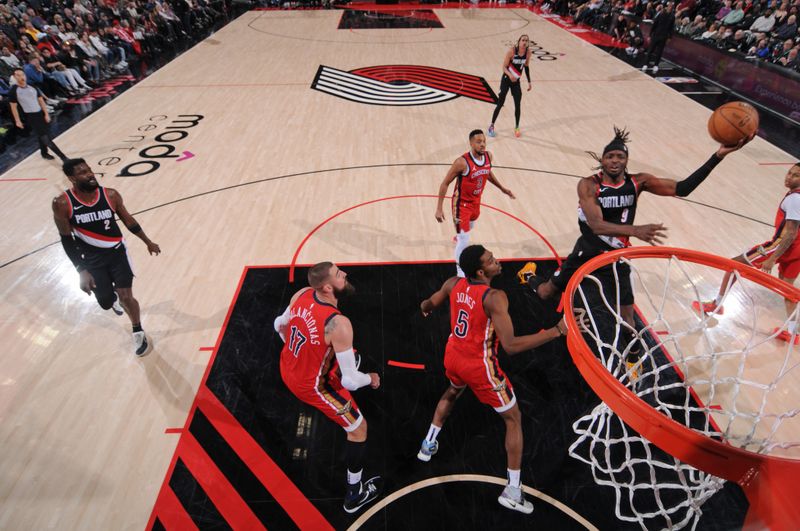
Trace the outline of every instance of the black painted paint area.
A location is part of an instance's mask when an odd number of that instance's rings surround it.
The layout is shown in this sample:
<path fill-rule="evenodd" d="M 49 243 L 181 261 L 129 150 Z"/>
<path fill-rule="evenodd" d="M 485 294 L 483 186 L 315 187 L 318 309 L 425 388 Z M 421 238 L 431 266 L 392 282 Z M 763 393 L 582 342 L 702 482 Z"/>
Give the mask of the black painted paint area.
<path fill-rule="evenodd" d="M 422 28 L 444 28 L 438 17 L 431 9 L 418 9 L 383 11 L 377 11 L 350 9 L 345 9 L 341 16 L 338 29 L 399 29 Z"/>
<path fill-rule="evenodd" d="M 426 319 L 419 313 L 419 304 L 455 272 L 453 264 L 404 264 L 390 265 L 342 266 L 358 291 L 351 299 L 341 301 L 340 308 L 353 322 L 356 348 L 363 358 L 361 371 L 381 373 L 382 384 L 379 390 L 363 389 L 353 394 L 369 425 L 368 455 L 365 476 L 383 475 L 387 494 L 426 479 L 455 474 L 479 474 L 504 478 L 506 469 L 503 421 L 493 410 L 479 403 L 469 391 L 462 396 L 439 436 L 440 452 L 427 464 L 415 459 L 439 398 L 447 386 L 442 357 L 449 330 L 448 308 L 442 308 Z M 234 307 L 206 385 L 336 529 L 346 529 L 359 515 L 347 515 L 341 508 L 345 485 L 344 432 L 320 413 L 297 400 L 282 383 L 279 372 L 280 340 L 273 330 L 273 318 L 285 308 L 292 294 L 305 285 L 306 269 L 298 268 L 295 283 L 289 285 L 287 268 L 249 269 Z M 501 352 L 500 362 L 514 386 L 523 417 L 525 442 L 522 482 L 566 504 L 601 529 L 640 529 L 638 525 L 617 521 L 613 488 L 595 485 L 588 466 L 568 456 L 567 449 L 576 438 L 570 425 L 599 402 L 574 366 L 562 338 L 533 351 L 510 357 Z M 399 498 L 371 518 L 365 529 L 479 529 L 497 525 L 512 528 L 577 529 L 581 526 L 554 506 L 534 499 L 535 511 L 529 517 L 503 508 L 495 501 L 502 488 L 489 483 L 453 482 L 427 487 Z M 206 419 L 195 416 L 189 429 L 268 529 L 293 529 L 293 524 Z M 515 277 L 523 262 L 505 262 L 503 272 L 492 285 L 507 291 L 516 334 L 535 332 L 559 319 L 552 308 L 537 302 Z M 199 527 L 224 527 L 209 500 L 179 461 L 170 484 Z M 716 495 L 705 506 L 699 529 L 734 529 L 741 526 L 747 503 L 735 485 Z M 389 360 L 426 365 L 423 371 L 389 366 Z M 556 264 L 545 261 L 539 264 L 540 272 L 550 275 Z"/>

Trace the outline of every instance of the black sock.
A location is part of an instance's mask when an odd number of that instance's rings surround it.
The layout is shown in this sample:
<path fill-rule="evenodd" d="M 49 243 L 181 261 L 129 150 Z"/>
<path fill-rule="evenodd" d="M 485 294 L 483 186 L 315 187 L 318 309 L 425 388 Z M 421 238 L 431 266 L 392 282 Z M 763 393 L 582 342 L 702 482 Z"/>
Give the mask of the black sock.
<path fill-rule="evenodd" d="M 362 442 L 355 442 L 347 440 L 345 450 L 345 462 L 347 470 L 352 474 L 360 473 L 363 469 L 363 465 L 366 448 L 366 441 Z M 348 489 L 350 486 L 348 481 L 348 483 Z"/>
<path fill-rule="evenodd" d="M 140 323 L 136 323 L 138 324 L 133 324 L 132 327 L 134 333 L 138 332 L 142 332 L 143 330 Z"/>

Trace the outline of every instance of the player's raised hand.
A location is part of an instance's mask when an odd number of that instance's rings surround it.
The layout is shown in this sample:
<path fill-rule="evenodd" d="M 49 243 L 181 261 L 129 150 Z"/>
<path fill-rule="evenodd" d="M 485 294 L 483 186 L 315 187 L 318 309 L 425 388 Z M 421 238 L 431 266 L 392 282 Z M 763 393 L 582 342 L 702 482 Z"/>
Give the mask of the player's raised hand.
<path fill-rule="evenodd" d="M 717 151 L 716 154 L 719 158 L 723 158 L 729 154 L 740 149 L 749 142 L 756 136 L 756 132 L 754 132 L 748 137 L 746 137 L 739 141 L 736 145 L 730 146 L 720 145 L 720 147 Z"/>
<path fill-rule="evenodd" d="M 639 225 L 634 227 L 634 236 L 650 244 L 654 245 L 663 243 L 663 240 L 666 236 L 667 228 L 661 223 L 656 224 L 651 224 Z"/>
<path fill-rule="evenodd" d="M 437 208 L 435 215 L 436 220 L 440 223 L 444 222 L 445 221 L 445 217 L 442 209 L 441 208 Z"/>

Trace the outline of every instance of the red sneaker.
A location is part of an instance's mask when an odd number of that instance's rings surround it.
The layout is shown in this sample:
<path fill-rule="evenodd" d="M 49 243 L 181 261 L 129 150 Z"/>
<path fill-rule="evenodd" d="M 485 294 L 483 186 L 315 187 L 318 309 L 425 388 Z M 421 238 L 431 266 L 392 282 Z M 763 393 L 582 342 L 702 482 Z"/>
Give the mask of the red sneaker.
<path fill-rule="evenodd" d="M 702 312 L 706 314 L 716 313 L 716 315 L 724 315 L 724 307 L 719 305 L 719 308 L 713 300 L 711 301 L 692 301 L 692 307 L 696 312 L 701 313 L 701 305 L 702 307 Z"/>
<path fill-rule="evenodd" d="M 775 338 L 789 343 L 792 339 L 792 334 L 787 330 L 782 330 Z M 795 335 L 794 340 L 794 344 L 796 345 L 800 344 L 800 335 Z M 779 331 L 779 328 L 775 328 L 773 331 L 773 334 Z"/>

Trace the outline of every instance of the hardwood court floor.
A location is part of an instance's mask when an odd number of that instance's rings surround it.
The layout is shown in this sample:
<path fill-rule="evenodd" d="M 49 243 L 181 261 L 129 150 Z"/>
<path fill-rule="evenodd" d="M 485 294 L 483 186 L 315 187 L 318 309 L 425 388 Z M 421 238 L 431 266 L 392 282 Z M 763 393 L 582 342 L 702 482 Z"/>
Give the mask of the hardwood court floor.
<path fill-rule="evenodd" d="M 577 234 L 575 215 L 577 177 L 589 174 L 593 165 L 585 150 L 600 150 L 611 139 L 613 123 L 632 130 L 630 170 L 683 179 L 717 149 L 704 129 L 710 111 L 525 10 L 435 9 L 444 29 L 337 30 L 339 11 L 249 12 L 57 138 L 58 145 L 68 154 L 86 158 L 106 186 L 118 189 L 146 232 L 164 250 L 161 256 L 149 257 L 136 237 L 128 237 L 137 276 L 134 292 L 142 305 L 143 324 L 156 345 L 149 357 L 136 360 L 131 352 L 129 322 L 105 312 L 77 288 L 77 276 L 58 245 L 49 201 L 68 185 L 57 166 L 34 155 L 1 177 L 0 194 L 5 232 L 0 241 L 0 330 L 5 352 L 0 382 L 0 442 L 1 446 L 0 527 L 12 529 L 141 529 L 146 523 L 179 437 L 164 430 L 182 427 L 215 341 L 244 266 L 290 263 L 304 238 L 324 220 L 355 205 L 400 195 L 346 212 L 316 230 L 296 255 L 297 263 L 400 261 L 448 259 L 452 251 L 452 227 L 434 222 L 435 192 L 449 164 L 467 149 L 467 132 L 488 125 L 493 105 L 465 97 L 427 106 L 366 106 L 309 88 L 321 65 L 344 71 L 379 65 L 425 65 L 482 77 L 497 91 L 503 52 L 523 31 L 558 60 L 533 62 L 534 91 L 523 96 L 522 139 L 513 138 L 511 101 L 498 119 L 498 137 L 489 141 L 498 178 L 518 195 L 515 201 L 488 189 L 484 201 L 538 229 L 561 255 L 568 253 Z M 728 256 L 767 238 L 785 174 L 790 157 L 759 138 L 724 162 L 688 201 L 643 196 L 637 222 L 665 222 L 670 229 L 669 243 Z M 548 246 L 522 222 L 485 207 L 473 237 L 502 257 L 551 256 Z M 194 157 L 176 162 L 185 151 Z"/>

